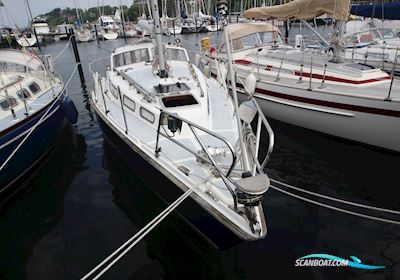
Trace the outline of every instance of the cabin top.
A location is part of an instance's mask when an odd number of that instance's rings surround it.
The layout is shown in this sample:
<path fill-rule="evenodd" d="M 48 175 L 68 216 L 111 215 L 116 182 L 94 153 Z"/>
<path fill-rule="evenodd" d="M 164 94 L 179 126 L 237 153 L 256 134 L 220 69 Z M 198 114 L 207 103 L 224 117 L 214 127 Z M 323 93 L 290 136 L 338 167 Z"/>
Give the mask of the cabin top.
<path fill-rule="evenodd" d="M 119 67 L 137 63 L 144 62 L 150 63 L 157 59 L 157 57 L 154 52 L 154 47 L 152 43 L 148 42 L 144 42 L 139 44 L 126 46 L 119 48 L 115 49 L 111 57 L 111 68 L 114 70 Z M 183 61 L 189 61 L 188 54 L 184 48 L 172 45 L 164 45 L 164 49 L 166 56 L 167 62 L 168 60 Z"/>

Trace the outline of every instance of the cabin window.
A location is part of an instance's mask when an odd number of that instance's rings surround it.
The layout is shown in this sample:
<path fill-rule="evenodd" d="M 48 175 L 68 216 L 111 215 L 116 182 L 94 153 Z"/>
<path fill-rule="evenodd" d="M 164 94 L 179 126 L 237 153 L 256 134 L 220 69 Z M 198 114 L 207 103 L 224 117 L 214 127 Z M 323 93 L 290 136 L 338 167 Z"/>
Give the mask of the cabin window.
<path fill-rule="evenodd" d="M 16 99 L 17 98 L 11 97 L 10 97 L 0 100 L 0 107 L 4 110 L 6 110 L 17 105 L 18 103 Z"/>
<path fill-rule="evenodd" d="M 369 30 L 367 31 L 363 31 L 359 33 L 358 34 L 359 38 L 359 42 L 362 43 L 368 43 L 372 41 L 379 40 L 380 38 L 379 33 L 375 30 Z"/>
<path fill-rule="evenodd" d="M 154 123 L 155 119 L 155 117 L 153 113 L 146 109 L 142 107 L 140 109 L 140 116 L 151 123 Z"/>
<path fill-rule="evenodd" d="M 29 88 L 33 94 L 36 94 L 41 90 L 39 85 L 37 83 L 33 82 L 33 83 L 29 85 Z"/>
<path fill-rule="evenodd" d="M 188 61 L 188 59 L 185 51 L 181 49 L 167 48 L 166 47 L 167 57 L 169 60 L 184 61 Z"/>
<path fill-rule="evenodd" d="M 110 91 L 115 98 L 118 99 L 118 88 L 116 88 L 110 81 Z"/>
<path fill-rule="evenodd" d="M 379 29 L 379 31 L 382 35 L 383 39 L 394 39 L 396 38 L 396 34 L 389 28 L 382 28 L 384 29 Z"/>
<path fill-rule="evenodd" d="M 140 49 L 127 52 L 116 55 L 114 55 L 113 59 L 114 63 L 114 67 L 118 67 L 144 61 L 148 61 L 150 60 L 149 53 L 147 48 L 142 48 L 144 49 Z"/>
<path fill-rule="evenodd" d="M 189 88 L 186 84 L 178 82 L 177 83 L 171 84 L 161 84 L 154 86 L 155 92 L 159 94 L 168 93 L 175 93 L 189 90 Z"/>
<path fill-rule="evenodd" d="M 191 95 L 178 95 L 176 96 L 170 96 L 162 98 L 163 103 L 166 108 L 183 106 L 192 105 L 198 104 L 198 103 L 195 98 Z"/>
<path fill-rule="evenodd" d="M 269 32 L 260 32 L 258 33 L 262 44 L 280 43 L 282 43 L 282 40 L 280 36 L 277 32 L 273 31 Z"/>
<path fill-rule="evenodd" d="M 124 105 L 133 112 L 135 111 L 135 102 L 129 98 L 125 96 L 124 95 L 123 101 Z"/>
<path fill-rule="evenodd" d="M 17 93 L 18 97 L 23 100 L 26 99 L 27 99 L 31 96 L 29 92 L 24 88 L 20 90 Z"/>

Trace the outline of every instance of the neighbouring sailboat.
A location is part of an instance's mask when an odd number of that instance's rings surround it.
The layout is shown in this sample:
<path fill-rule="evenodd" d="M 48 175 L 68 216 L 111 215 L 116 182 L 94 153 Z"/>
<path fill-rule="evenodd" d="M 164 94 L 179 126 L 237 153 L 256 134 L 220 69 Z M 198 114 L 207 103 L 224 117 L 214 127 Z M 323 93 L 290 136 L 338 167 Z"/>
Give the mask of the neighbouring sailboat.
<path fill-rule="evenodd" d="M 246 89 L 252 92 L 260 102 L 265 114 L 269 117 L 295 125 L 393 151 L 400 152 L 400 132 L 398 128 L 400 117 L 400 84 L 390 76 L 379 69 L 357 63 L 343 62 L 343 45 L 340 39 L 343 34 L 343 24 L 336 23 L 335 35 L 332 47 L 334 51 L 332 56 L 294 48 L 284 44 L 280 37 L 279 30 L 266 23 L 245 23 L 228 26 L 226 30 L 232 41 L 234 62 L 238 77 L 237 84 L 244 94 Z M 266 19 L 270 18 L 287 19 L 291 18 L 308 19 L 326 12 L 339 21 L 344 21 L 348 18 L 349 1 L 330 1 L 296 0 L 285 5 L 255 8 L 245 11 L 243 15 L 249 18 Z M 225 68 L 221 62 L 226 59 L 226 49 L 224 44 L 211 54 L 211 64 L 213 75 L 225 78 L 219 74 L 218 68 Z"/>
<path fill-rule="evenodd" d="M 40 58 L 34 54 L 11 49 L 0 50 L 0 129 L 0 194 L 14 186 L 15 182 L 35 166 L 47 153 L 51 148 L 58 133 L 64 125 L 67 118 L 72 124 L 77 121 L 77 111 L 72 101 L 67 97 L 63 83 L 54 72 L 50 55 Z"/>

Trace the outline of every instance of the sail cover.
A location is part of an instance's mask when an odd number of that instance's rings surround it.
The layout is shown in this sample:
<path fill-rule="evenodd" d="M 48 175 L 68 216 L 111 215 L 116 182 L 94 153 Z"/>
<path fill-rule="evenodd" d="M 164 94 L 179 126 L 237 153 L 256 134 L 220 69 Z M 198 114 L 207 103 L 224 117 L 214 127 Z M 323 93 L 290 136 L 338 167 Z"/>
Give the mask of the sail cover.
<path fill-rule="evenodd" d="M 247 18 L 262 19 L 275 18 L 285 20 L 293 18 L 307 20 L 327 13 L 337 20 L 346 20 L 348 17 L 350 0 L 295 0 L 286 4 L 273 6 L 254 8 L 247 10 L 242 15 Z"/>
<path fill-rule="evenodd" d="M 378 4 L 366 5 L 353 5 L 351 8 L 351 14 L 361 16 L 373 18 L 393 20 L 399 20 L 400 18 L 400 3 L 393 2 L 393 3 Z"/>

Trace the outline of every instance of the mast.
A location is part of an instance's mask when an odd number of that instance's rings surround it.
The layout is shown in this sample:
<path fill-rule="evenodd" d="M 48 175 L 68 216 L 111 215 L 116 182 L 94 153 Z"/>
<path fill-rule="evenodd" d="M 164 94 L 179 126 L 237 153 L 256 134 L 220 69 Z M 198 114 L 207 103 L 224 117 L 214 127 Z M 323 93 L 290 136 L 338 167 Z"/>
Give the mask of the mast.
<path fill-rule="evenodd" d="M 36 31 L 35 27 L 32 27 L 33 19 L 33 18 L 31 10 L 29 3 L 29 2 L 30 1 L 26 0 L 26 4 L 30 15 L 31 21 L 31 26 L 33 30 L 36 40 L 38 48 L 40 49 L 40 46 Z"/>
<path fill-rule="evenodd" d="M 123 37 L 126 38 L 125 25 L 125 21 L 124 12 L 123 8 L 122 1 L 119 1 L 120 15 L 121 19 L 121 23 L 122 27 Z"/>
<path fill-rule="evenodd" d="M 168 73 L 166 72 L 165 61 L 162 42 L 162 35 L 160 19 L 158 4 L 158 0 L 151 0 L 151 6 L 152 14 L 154 22 L 155 36 L 157 50 L 158 54 L 159 63 L 159 71 L 158 75 L 162 78 L 166 78 L 168 77 Z"/>
<path fill-rule="evenodd" d="M 243 141 L 243 135 L 242 126 L 239 114 L 239 110 L 238 99 L 236 88 L 236 82 L 235 71 L 233 67 L 232 60 L 232 56 L 231 45 L 226 26 L 228 25 L 228 0 L 218 0 L 217 7 L 219 15 L 223 18 L 225 29 L 223 32 L 224 36 L 227 53 L 228 59 L 227 58 L 228 66 L 228 73 L 230 76 L 229 78 L 231 82 L 232 91 L 233 99 L 234 99 L 235 115 L 237 124 L 241 154 L 241 160 L 244 171 L 250 171 L 247 159 L 248 157 L 247 150 Z"/>
<path fill-rule="evenodd" d="M 80 1 L 78 0 L 76 1 L 74 1 L 76 12 L 78 24 L 79 29 L 81 26 L 82 22 L 79 11 L 79 5 L 77 1 Z"/>
<path fill-rule="evenodd" d="M 340 63 L 344 61 L 342 59 L 343 41 L 344 26 L 344 22 L 343 20 L 339 20 L 338 19 L 337 24 L 336 34 L 334 34 L 333 43 L 332 45 L 333 49 L 333 53 L 332 62 L 336 63 Z"/>
<path fill-rule="evenodd" d="M 180 20 L 181 16 L 181 7 L 180 0 L 177 0 L 176 3 L 176 12 L 177 18 L 179 18 Z"/>

